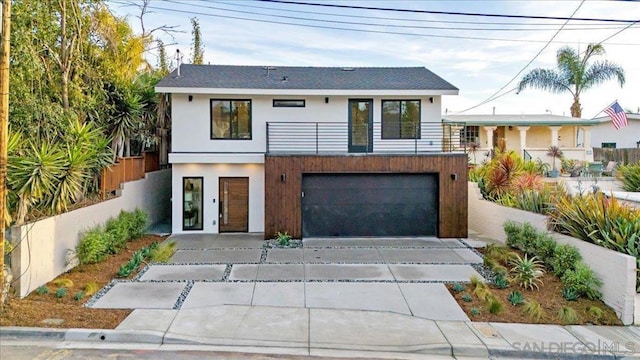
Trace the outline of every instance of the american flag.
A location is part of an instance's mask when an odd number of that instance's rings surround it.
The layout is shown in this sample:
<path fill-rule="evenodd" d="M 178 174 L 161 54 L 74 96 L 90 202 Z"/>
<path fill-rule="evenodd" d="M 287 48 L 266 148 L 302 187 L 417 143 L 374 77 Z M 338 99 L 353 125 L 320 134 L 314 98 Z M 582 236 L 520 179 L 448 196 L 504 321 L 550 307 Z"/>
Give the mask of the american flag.
<path fill-rule="evenodd" d="M 628 126 L 628 120 L 625 112 L 618 103 L 616 100 L 615 102 L 603 111 L 612 119 L 613 126 L 618 130 L 627 126 Z"/>

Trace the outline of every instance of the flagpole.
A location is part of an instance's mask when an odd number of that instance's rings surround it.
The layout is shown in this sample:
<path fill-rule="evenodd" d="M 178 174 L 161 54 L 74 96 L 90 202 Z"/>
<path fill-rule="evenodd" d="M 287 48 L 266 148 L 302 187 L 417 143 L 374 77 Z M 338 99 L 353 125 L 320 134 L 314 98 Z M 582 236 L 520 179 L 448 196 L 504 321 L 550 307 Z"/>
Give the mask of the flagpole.
<path fill-rule="evenodd" d="M 593 116 L 590 120 L 592 120 L 596 118 L 596 116 L 604 112 L 604 110 L 605 110 L 611 106 L 619 100 L 616 100 L 618 99 L 614 100 L 615 101 L 611 103 L 607 106 L 603 108 L 602 109 L 602 110 Z"/>

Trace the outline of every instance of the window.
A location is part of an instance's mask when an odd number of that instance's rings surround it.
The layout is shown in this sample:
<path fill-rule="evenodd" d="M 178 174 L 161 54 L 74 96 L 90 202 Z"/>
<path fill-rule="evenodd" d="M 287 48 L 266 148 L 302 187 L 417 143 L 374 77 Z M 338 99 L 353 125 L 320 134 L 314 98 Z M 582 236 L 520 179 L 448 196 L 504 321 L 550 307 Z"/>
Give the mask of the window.
<path fill-rule="evenodd" d="M 479 138 L 480 130 L 479 126 L 466 126 L 462 129 L 460 129 L 460 146 L 469 145 L 474 143 L 479 145 Z"/>
<path fill-rule="evenodd" d="M 273 99 L 273 107 L 305 107 L 305 100 L 303 99 L 298 100 L 278 99 Z"/>
<path fill-rule="evenodd" d="M 251 100 L 211 99 L 211 139 L 239 139 L 250 140 L 252 135 L 251 132 Z"/>
<path fill-rule="evenodd" d="M 420 100 L 382 100 L 382 139 L 413 139 L 420 138 Z"/>
<path fill-rule="evenodd" d="M 608 142 L 610 143 L 601 143 L 601 147 L 603 148 L 607 148 L 614 149 L 616 148 L 616 143 L 614 142 L 615 143 Z"/>
<path fill-rule="evenodd" d="M 202 187 L 203 179 L 202 177 L 185 177 L 183 180 L 183 230 L 203 230 L 203 215 L 202 211 L 203 207 Z"/>

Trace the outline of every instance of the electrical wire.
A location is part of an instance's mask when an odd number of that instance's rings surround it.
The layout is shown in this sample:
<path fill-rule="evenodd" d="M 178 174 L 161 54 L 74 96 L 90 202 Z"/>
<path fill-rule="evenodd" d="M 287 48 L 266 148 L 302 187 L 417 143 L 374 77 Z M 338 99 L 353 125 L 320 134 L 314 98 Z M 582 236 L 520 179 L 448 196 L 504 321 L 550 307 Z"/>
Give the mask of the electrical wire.
<path fill-rule="evenodd" d="M 394 12 L 412 13 L 433 14 L 445 15 L 462 16 L 491 17 L 505 18 L 528 19 L 561 20 L 588 21 L 610 22 L 623 23 L 637 22 L 639 20 L 628 20 L 596 18 L 573 18 L 531 15 L 496 14 L 484 13 L 473 13 L 459 12 L 443 11 L 421 10 L 409 9 L 387 8 L 362 6 L 346 5 L 319 3 L 315 3 L 296 1 L 274 0 L 253 0 L 260 2 L 300 5 L 322 7 L 363 10 L 389 11 Z"/>
<path fill-rule="evenodd" d="M 478 104 L 461 111 L 455 114 L 460 114 L 476 108 L 494 100 L 504 95 L 513 91 L 513 89 L 506 93 L 499 96 L 497 95 L 508 86 L 538 58 L 542 53 L 552 42 L 559 34 L 564 28 L 564 27 L 578 11 L 582 6 L 586 0 L 582 0 L 575 10 L 573 12 L 569 18 L 567 18 L 566 23 L 561 26 L 551 38 L 526 65 L 503 86 L 498 90 L 486 99 Z"/>

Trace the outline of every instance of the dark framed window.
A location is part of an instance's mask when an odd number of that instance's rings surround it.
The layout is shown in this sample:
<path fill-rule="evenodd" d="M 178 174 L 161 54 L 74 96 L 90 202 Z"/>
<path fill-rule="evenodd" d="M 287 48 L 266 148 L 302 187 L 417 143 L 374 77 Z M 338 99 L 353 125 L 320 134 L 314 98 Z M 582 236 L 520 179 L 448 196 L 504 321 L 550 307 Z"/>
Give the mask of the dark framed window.
<path fill-rule="evenodd" d="M 203 177 L 183 177 L 183 216 L 182 218 L 183 230 L 203 230 Z"/>
<path fill-rule="evenodd" d="M 614 149 L 616 148 L 616 143 L 614 142 L 608 142 L 606 143 L 601 143 L 601 147 L 603 148 L 607 148 Z"/>
<path fill-rule="evenodd" d="M 382 100 L 382 139 L 420 139 L 420 100 Z"/>
<path fill-rule="evenodd" d="M 251 100 L 235 99 L 211 99 L 211 139 L 231 139 L 250 140 L 252 137 L 251 104 Z"/>
<path fill-rule="evenodd" d="M 273 99 L 273 107 L 305 107 L 306 103 L 304 99 Z"/>
<path fill-rule="evenodd" d="M 472 144 L 472 143 L 479 144 L 480 142 L 479 138 L 480 134 L 480 126 L 466 126 L 462 129 L 460 129 L 460 145 L 462 146 Z"/>

